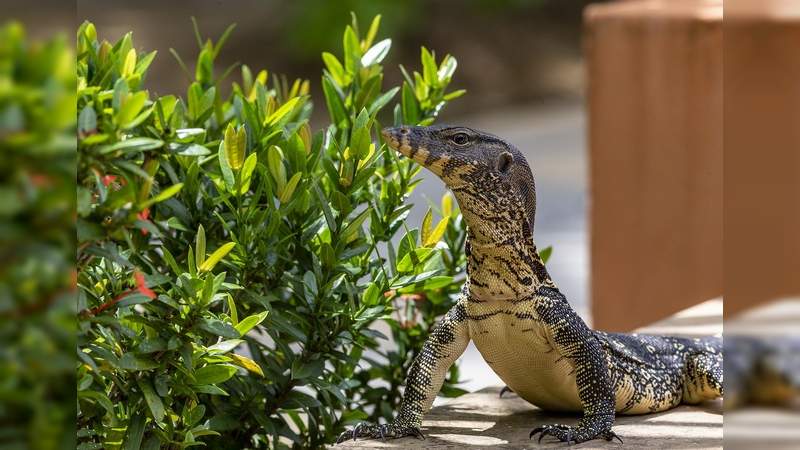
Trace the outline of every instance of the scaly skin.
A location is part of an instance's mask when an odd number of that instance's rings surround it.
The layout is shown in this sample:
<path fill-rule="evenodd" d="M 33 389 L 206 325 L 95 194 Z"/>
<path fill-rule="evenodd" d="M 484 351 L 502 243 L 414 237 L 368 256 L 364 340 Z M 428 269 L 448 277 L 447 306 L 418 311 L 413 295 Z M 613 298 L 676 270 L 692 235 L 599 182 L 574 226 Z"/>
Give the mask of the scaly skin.
<path fill-rule="evenodd" d="M 385 425 L 364 424 L 342 434 L 338 442 L 351 438 L 393 438 L 412 435 L 419 437 L 423 414 L 430 408 L 448 370 L 472 340 L 487 362 L 512 391 L 531 403 L 547 410 L 584 412 L 576 427 L 555 423 L 534 429 L 530 437 L 552 436 L 563 442 L 582 442 L 593 439 L 621 439 L 611 430 L 616 414 L 639 414 L 666 410 L 682 403 L 695 403 L 722 396 L 722 338 L 689 339 L 646 335 L 608 333 L 591 330 L 570 306 L 549 275 L 537 251 L 533 238 L 536 195 L 532 173 L 523 155 L 516 148 L 497 137 L 464 127 L 393 127 L 382 132 L 388 145 L 433 172 L 453 191 L 468 226 L 467 255 L 467 280 L 460 299 L 434 330 L 409 371 L 404 398 L 395 421 Z"/>

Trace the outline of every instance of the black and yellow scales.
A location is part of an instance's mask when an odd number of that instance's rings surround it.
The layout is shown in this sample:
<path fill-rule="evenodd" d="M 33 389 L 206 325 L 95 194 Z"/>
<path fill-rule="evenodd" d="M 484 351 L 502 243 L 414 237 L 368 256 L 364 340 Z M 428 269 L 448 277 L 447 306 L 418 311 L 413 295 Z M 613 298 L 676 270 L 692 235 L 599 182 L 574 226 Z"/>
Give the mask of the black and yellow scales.
<path fill-rule="evenodd" d="M 429 410 L 450 367 L 472 340 L 486 361 L 511 390 L 530 403 L 547 410 L 584 412 L 576 427 L 556 423 L 534 429 L 530 435 L 549 436 L 565 442 L 581 442 L 594 439 L 620 439 L 612 430 L 616 414 L 642 414 L 666 410 L 683 403 L 697 403 L 722 396 L 722 339 L 718 337 L 699 339 L 592 331 L 573 310 L 548 273 L 539 256 L 533 237 L 536 194 L 531 169 L 518 149 L 498 137 L 464 127 L 391 127 L 383 131 L 384 140 L 393 148 L 433 172 L 454 193 L 468 227 L 467 253 L 467 280 L 459 300 L 434 329 L 408 372 L 403 401 L 395 420 L 387 424 L 362 424 L 340 435 L 339 442 L 352 438 L 392 438 L 422 435 L 420 428 L 424 413 Z"/>

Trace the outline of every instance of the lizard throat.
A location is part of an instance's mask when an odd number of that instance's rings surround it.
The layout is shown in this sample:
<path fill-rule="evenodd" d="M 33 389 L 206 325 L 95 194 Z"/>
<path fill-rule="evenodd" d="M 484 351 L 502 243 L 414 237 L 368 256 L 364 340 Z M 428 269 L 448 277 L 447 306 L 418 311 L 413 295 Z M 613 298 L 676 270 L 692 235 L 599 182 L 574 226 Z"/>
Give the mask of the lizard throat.
<path fill-rule="evenodd" d="M 543 286 L 555 287 L 538 253 L 531 237 L 515 239 L 513 238 L 501 243 L 487 243 L 474 237 L 470 234 L 466 243 L 467 263 L 467 271 L 470 293 L 473 297 L 482 301 L 512 301 L 522 299 L 531 295 Z"/>

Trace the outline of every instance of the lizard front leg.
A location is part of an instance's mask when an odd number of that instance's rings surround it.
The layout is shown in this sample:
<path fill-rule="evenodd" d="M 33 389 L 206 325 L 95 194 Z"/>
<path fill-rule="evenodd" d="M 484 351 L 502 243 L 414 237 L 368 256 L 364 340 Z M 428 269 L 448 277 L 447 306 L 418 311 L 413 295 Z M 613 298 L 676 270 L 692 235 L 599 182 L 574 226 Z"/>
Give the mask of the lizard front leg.
<path fill-rule="evenodd" d="M 337 440 L 338 443 L 351 438 L 355 439 L 359 437 L 372 438 L 397 438 L 405 436 L 423 437 L 420 430 L 423 414 L 429 410 L 442 385 L 449 368 L 464 351 L 469 341 L 469 335 L 466 310 L 462 299 L 446 314 L 433 330 L 409 370 L 402 402 L 396 418 L 390 423 L 381 425 L 364 423 L 342 433 Z"/>
<path fill-rule="evenodd" d="M 536 307 L 539 319 L 546 328 L 549 339 L 555 351 L 574 362 L 576 380 L 579 398 L 583 406 L 584 413 L 577 426 L 557 424 L 538 427 L 529 434 L 532 439 L 539 432 L 539 442 L 545 435 L 551 435 L 563 442 L 573 442 L 578 443 L 598 438 L 609 440 L 615 439 L 621 440 L 611 429 L 615 419 L 615 395 L 603 349 L 596 337 L 558 291 L 547 289 L 546 296 L 539 301 Z"/>

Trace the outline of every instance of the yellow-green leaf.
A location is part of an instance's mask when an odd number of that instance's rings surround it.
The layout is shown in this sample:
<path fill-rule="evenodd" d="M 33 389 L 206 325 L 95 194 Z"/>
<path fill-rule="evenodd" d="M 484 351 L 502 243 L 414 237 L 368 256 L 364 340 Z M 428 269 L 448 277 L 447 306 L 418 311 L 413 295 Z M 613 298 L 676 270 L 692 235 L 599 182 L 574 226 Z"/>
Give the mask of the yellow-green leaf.
<path fill-rule="evenodd" d="M 237 131 L 233 125 L 229 124 L 225 131 L 224 138 L 224 145 L 227 159 L 229 166 L 234 170 L 240 170 L 244 161 L 246 134 L 243 127 Z"/>
<path fill-rule="evenodd" d="M 283 162 L 283 154 L 280 147 L 274 145 L 269 148 L 267 153 L 268 159 L 268 167 L 271 174 L 276 183 L 277 192 L 282 192 L 286 184 L 286 171 Z"/>
<path fill-rule="evenodd" d="M 423 241 L 423 247 L 433 247 L 437 244 L 444 234 L 447 228 L 449 220 L 449 216 L 445 216 L 437 225 L 431 233 Z"/>
<path fill-rule="evenodd" d="M 421 233 L 421 239 L 420 239 L 423 244 L 428 241 L 432 231 L 432 211 L 429 207 L 423 219 L 420 231 Z"/>
<path fill-rule="evenodd" d="M 119 109 L 117 112 L 116 117 L 118 125 L 124 128 L 135 119 L 144 106 L 147 99 L 147 91 L 140 91 L 133 94 L 128 95 L 121 104 Z"/>
<path fill-rule="evenodd" d="M 373 41 L 377 34 L 380 24 L 381 19 L 381 15 L 379 14 L 374 17 L 368 30 L 367 34 L 363 43 L 362 50 L 366 51 L 366 49 L 370 48 Z"/>
<path fill-rule="evenodd" d="M 252 315 L 245 318 L 234 327 L 239 334 L 243 336 L 253 328 L 259 324 L 268 316 L 268 312 L 264 310 L 264 312 Z"/>
<path fill-rule="evenodd" d="M 257 374 L 263 378 L 264 374 L 260 366 L 256 362 L 251 359 L 241 355 L 235 354 L 229 354 L 228 357 L 230 358 L 232 363 L 249 371 L 253 373 Z"/>
<path fill-rule="evenodd" d="M 293 110 L 295 106 L 301 97 L 295 97 L 290 99 L 274 112 L 267 117 L 264 124 L 268 126 L 272 125 L 277 122 Z"/>
<path fill-rule="evenodd" d="M 279 200 L 281 204 L 284 204 L 291 200 L 293 194 L 303 174 L 297 171 L 292 177 L 286 184 L 283 190 L 279 194 Z"/>
<path fill-rule="evenodd" d="M 240 173 L 240 194 L 244 195 L 248 191 L 250 187 L 251 182 L 253 173 L 257 163 L 257 153 L 251 153 L 247 158 Z"/>
<path fill-rule="evenodd" d="M 128 52 L 126 56 L 121 70 L 121 74 L 123 77 L 127 77 L 133 74 L 136 65 L 137 59 L 136 50 L 132 47 Z"/>
<path fill-rule="evenodd" d="M 168 199 L 177 194 L 183 187 L 183 183 L 178 183 L 161 191 L 159 194 L 143 203 L 142 208 L 144 208 L 156 203 L 158 203 Z"/>
<path fill-rule="evenodd" d="M 206 238 L 204 228 L 201 223 L 198 228 L 198 232 L 196 238 L 195 254 L 196 262 L 196 266 L 199 267 L 204 263 L 206 254 Z"/>
<path fill-rule="evenodd" d="M 229 242 L 220 247 L 206 259 L 200 267 L 198 267 L 198 270 L 206 272 L 211 271 L 219 261 L 223 258 L 235 247 L 236 243 L 234 242 Z"/>
<path fill-rule="evenodd" d="M 441 208 L 443 217 L 450 217 L 452 214 L 452 197 L 450 193 L 446 193 L 442 196 L 441 203 Z"/>

